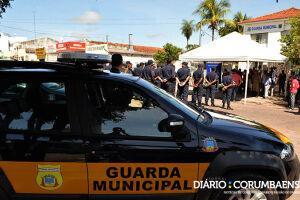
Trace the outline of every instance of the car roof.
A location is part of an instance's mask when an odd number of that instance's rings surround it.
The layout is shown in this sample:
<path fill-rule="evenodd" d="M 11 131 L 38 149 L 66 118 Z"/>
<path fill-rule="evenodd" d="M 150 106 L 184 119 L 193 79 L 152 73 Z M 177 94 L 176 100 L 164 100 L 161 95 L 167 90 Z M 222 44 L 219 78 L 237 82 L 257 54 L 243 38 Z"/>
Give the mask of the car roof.
<path fill-rule="evenodd" d="M 37 69 L 35 70 L 42 69 L 55 69 L 60 70 L 58 69 L 64 70 L 68 70 L 75 69 L 75 64 L 62 63 L 56 62 L 49 62 L 31 61 L 24 61 L 6 60 L 0 60 L 0 70 L 5 70 L 7 71 L 17 69 L 33 69 L 31 70 Z"/>
<path fill-rule="evenodd" d="M 82 74 L 86 73 L 91 74 L 91 73 L 97 76 L 101 75 L 102 77 L 104 76 L 108 78 L 113 79 L 127 81 L 136 81 L 140 79 L 139 77 L 135 77 L 127 74 L 119 73 L 121 74 L 115 73 L 111 73 L 110 71 L 106 70 L 101 70 L 93 68 L 89 69 L 90 68 L 83 68 L 81 69 L 73 63 L 50 62 L 30 61 L 24 61 L 4 60 L 0 60 L 0 73 L 3 72 L 16 72 L 20 73 L 24 72 L 25 73 L 36 72 L 49 73 L 62 72 L 67 74 L 70 73 L 82 73 Z"/>

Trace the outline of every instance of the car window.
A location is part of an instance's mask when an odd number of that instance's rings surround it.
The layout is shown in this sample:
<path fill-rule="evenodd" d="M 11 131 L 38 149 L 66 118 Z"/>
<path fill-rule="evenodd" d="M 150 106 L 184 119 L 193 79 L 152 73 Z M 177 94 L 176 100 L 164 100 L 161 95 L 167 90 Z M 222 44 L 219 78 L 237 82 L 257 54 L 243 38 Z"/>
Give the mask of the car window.
<path fill-rule="evenodd" d="M 1 130 L 21 130 L 44 131 L 52 131 L 69 132 L 70 130 L 69 115 L 68 117 L 67 102 L 65 92 L 64 83 L 47 82 L 43 83 L 37 82 L 28 82 L 16 83 L 2 82 L 0 88 L 0 124 Z"/>
<path fill-rule="evenodd" d="M 133 136 L 156 137 L 171 137 L 171 133 L 165 132 L 160 132 L 158 129 L 158 125 L 160 121 L 168 117 L 168 113 L 161 109 L 155 101 L 138 90 L 124 86 L 114 82 L 106 82 L 88 84 L 87 87 L 90 105 L 92 112 L 93 118 L 95 121 L 93 125 L 95 134 L 100 135 L 117 136 L 124 136 L 128 137 Z"/>

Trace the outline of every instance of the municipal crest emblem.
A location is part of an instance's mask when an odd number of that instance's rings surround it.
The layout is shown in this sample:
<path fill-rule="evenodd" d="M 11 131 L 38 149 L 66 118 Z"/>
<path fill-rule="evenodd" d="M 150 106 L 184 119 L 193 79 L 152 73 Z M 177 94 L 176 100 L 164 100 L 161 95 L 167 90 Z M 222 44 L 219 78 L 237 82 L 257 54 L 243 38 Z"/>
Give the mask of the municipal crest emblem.
<path fill-rule="evenodd" d="M 203 143 L 204 141 L 203 146 L 202 150 L 206 152 L 214 152 L 218 150 L 218 147 L 215 139 L 211 137 L 207 138 L 204 140 L 203 139 Z"/>
<path fill-rule="evenodd" d="M 36 182 L 39 187 L 46 190 L 56 190 L 61 187 L 63 183 L 63 179 L 61 173 L 61 166 L 59 165 L 38 165 L 38 173 L 36 178 Z"/>

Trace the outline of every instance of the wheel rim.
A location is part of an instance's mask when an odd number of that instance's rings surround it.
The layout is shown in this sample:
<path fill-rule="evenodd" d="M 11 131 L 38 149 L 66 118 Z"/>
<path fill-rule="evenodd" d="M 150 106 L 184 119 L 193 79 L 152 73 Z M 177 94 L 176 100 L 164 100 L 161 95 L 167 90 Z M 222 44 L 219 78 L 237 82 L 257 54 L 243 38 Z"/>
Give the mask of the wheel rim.
<path fill-rule="evenodd" d="M 257 189 L 242 189 L 234 192 L 236 193 L 234 194 L 232 194 L 229 198 L 228 200 L 267 200 L 267 198 L 263 192 Z"/>

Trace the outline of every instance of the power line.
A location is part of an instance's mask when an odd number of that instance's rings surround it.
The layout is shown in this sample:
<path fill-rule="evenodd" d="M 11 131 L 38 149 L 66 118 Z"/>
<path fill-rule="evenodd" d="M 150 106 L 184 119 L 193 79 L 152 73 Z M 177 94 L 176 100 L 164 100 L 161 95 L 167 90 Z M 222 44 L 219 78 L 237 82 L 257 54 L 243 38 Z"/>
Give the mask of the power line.
<path fill-rule="evenodd" d="M 113 25 L 119 26 L 124 25 L 128 26 L 133 25 L 141 25 L 139 26 L 146 25 L 178 25 L 182 23 L 174 22 L 161 22 L 143 23 L 135 23 L 131 22 L 129 23 L 101 23 L 97 24 L 98 25 L 111 26 L 109 25 L 115 26 Z M 45 23 L 47 22 L 39 23 L 35 22 L 36 24 L 43 25 L 47 25 L 51 24 L 56 25 L 81 25 L 79 26 L 86 25 L 96 25 L 96 24 L 83 24 L 75 22 L 71 23 L 72 22 L 53 22 Z M 1 22 L 16 23 L 20 23 L 22 24 L 27 23 L 31 23 L 33 22 L 23 21 L 25 22 L 19 21 L 5 20 L 1 20 Z"/>
<path fill-rule="evenodd" d="M 11 29 L 18 30 L 20 31 L 33 33 L 43 35 L 50 35 L 57 36 L 62 37 L 60 36 L 66 37 L 70 37 L 75 38 L 75 36 L 71 36 L 60 34 L 56 34 L 48 32 L 47 33 L 45 32 L 32 31 L 32 30 L 25 29 L 14 27 L 4 25 L 0 25 L 2 27 L 8 28 Z"/>

